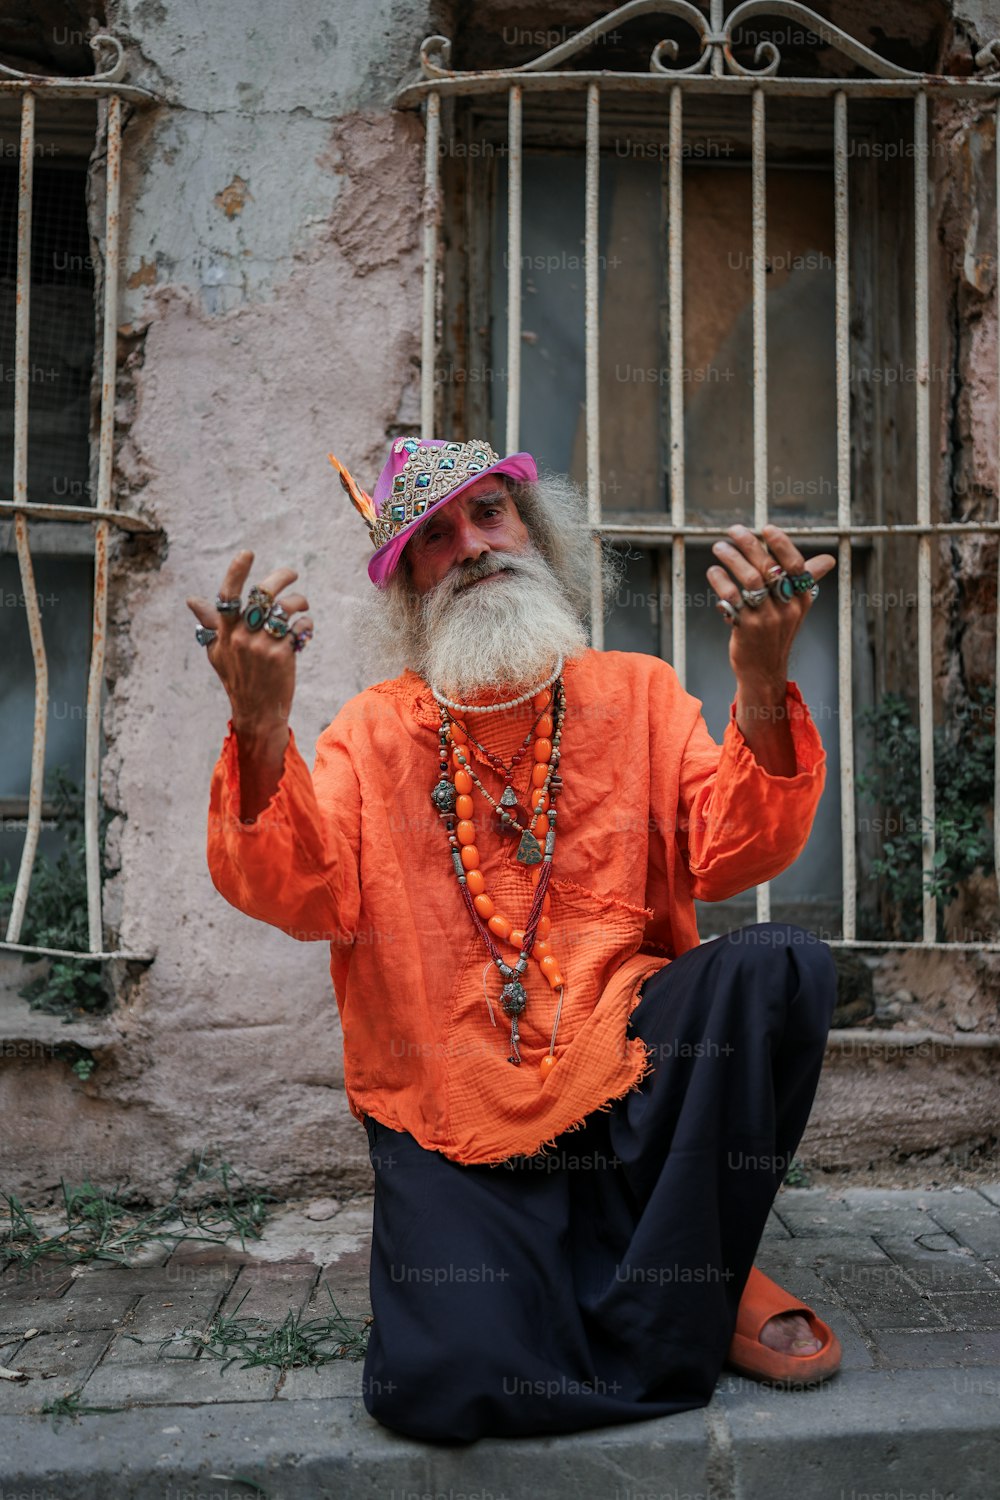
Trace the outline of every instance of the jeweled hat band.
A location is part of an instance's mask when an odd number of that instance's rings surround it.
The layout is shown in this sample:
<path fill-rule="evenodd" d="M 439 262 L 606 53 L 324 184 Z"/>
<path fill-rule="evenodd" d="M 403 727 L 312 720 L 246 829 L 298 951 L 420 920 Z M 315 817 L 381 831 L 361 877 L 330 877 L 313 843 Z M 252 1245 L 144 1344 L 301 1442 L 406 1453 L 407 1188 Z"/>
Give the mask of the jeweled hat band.
<path fill-rule="evenodd" d="M 375 549 L 368 563 L 368 575 L 379 588 L 387 588 L 414 533 L 426 524 L 429 512 L 469 490 L 482 477 L 501 475 L 517 484 L 535 484 L 539 478 L 536 462 L 530 453 L 518 452 L 500 459 L 491 446 L 479 438 L 460 443 L 425 437 L 395 438 L 372 495 L 359 486 L 349 471 L 332 453 L 327 455 L 352 505 L 364 520 Z"/>
<path fill-rule="evenodd" d="M 377 548 L 389 541 L 432 507 L 449 496 L 457 487 L 500 462 L 499 457 L 489 445 L 480 441 L 427 446 L 412 438 L 400 440 L 400 450 L 409 454 L 402 469 L 393 479 L 389 496 L 383 503 L 378 518 L 369 525 L 373 544 Z"/>

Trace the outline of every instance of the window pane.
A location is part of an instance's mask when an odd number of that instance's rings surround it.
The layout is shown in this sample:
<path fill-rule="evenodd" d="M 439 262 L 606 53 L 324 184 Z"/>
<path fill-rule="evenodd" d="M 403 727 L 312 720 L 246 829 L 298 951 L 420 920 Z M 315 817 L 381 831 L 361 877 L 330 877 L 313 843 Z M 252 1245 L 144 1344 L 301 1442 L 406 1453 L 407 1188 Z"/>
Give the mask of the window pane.
<path fill-rule="evenodd" d="M 662 505 L 661 410 L 663 400 L 660 317 L 663 294 L 660 252 L 660 165 L 605 156 L 601 160 L 598 276 L 601 356 L 600 377 L 602 502 L 607 508 L 656 509 Z M 584 162 L 582 157 L 525 152 L 522 211 L 522 316 L 520 448 L 533 453 L 542 465 L 586 483 Z M 493 383 L 492 444 L 503 452 L 507 393 L 507 159 L 498 165 L 492 231 L 492 366 L 505 375 Z"/>
<path fill-rule="evenodd" d="M 34 173 L 28 387 L 29 395 L 28 496 L 31 503 L 88 503 L 90 397 L 94 358 L 94 281 L 86 214 L 86 163 L 61 168 L 36 161 Z M 12 498 L 18 174 L 16 165 L 3 163 L 0 172 L 0 497 Z"/>

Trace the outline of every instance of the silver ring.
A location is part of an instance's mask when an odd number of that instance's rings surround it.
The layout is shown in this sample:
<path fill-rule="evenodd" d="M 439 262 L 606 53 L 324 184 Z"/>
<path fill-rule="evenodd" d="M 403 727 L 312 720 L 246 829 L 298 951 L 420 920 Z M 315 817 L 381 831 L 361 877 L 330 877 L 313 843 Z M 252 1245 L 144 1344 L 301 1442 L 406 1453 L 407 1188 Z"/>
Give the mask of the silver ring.
<path fill-rule="evenodd" d="M 738 624 L 739 611 L 739 607 L 734 605 L 731 601 L 724 599 L 719 599 L 716 604 L 716 608 L 721 612 L 731 626 Z"/>
<path fill-rule="evenodd" d="M 239 614 L 243 607 L 241 598 L 224 598 L 218 594 L 215 601 L 215 607 L 220 614 Z"/>
<path fill-rule="evenodd" d="M 263 624 L 263 630 L 276 639 L 281 639 L 289 633 L 289 616 L 279 601 L 271 606 L 267 617 Z"/>
<path fill-rule="evenodd" d="M 200 626 L 196 629 L 195 636 L 197 643 L 203 647 L 208 647 L 211 643 L 217 639 L 218 633 L 214 628 Z"/>
<path fill-rule="evenodd" d="M 770 590 L 766 587 L 751 589 L 741 587 L 740 592 L 745 603 L 752 609 L 758 608 L 767 598 Z"/>
<path fill-rule="evenodd" d="M 274 603 L 273 596 L 267 591 L 256 585 L 251 588 L 246 605 L 242 612 L 242 616 L 247 629 L 252 632 L 260 630 L 267 619 Z"/>
<path fill-rule="evenodd" d="M 811 600 L 815 600 L 820 592 L 820 585 L 814 581 L 808 591 L 808 594 Z"/>

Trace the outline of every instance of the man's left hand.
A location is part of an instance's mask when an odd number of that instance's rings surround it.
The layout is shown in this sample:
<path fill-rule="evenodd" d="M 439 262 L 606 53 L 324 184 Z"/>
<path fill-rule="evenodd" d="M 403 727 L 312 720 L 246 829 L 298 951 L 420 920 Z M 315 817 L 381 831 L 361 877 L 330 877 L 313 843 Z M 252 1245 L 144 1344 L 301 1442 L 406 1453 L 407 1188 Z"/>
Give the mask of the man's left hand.
<path fill-rule="evenodd" d="M 738 613 L 730 631 L 730 660 L 739 685 L 749 694 L 784 694 L 791 644 L 814 599 L 808 590 L 797 591 L 787 600 L 781 598 L 772 586 L 756 608 L 746 602 L 740 590 L 762 590 L 769 584 L 768 571 L 779 565 L 791 579 L 808 572 L 817 583 L 836 566 L 835 556 L 823 553 L 806 560 L 787 534 L 774 524 L 763 527 L 760 539 L 746 526 L 734 525 L 727 529 L 730 540 L 716 541 L 711 551 L 725 567 L 714 565 L 707 570 L 707 579 L 720 599 L 727 600 Z"/>

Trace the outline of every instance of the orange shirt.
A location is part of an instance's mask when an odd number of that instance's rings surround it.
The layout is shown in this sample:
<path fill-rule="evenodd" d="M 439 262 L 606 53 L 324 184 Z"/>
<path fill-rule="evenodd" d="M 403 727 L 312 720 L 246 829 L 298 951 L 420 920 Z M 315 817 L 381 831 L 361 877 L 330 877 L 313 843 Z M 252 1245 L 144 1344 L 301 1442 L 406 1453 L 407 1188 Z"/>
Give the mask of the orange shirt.
<path fill-rule="evenodd" d="M 562 735 L 557 830 L 551 881 L 551 943 L 566 982 L 553 1070 L 543 1079 L 538 1062 L 548 1050 L 557 998 L 532 958 L 523 979 L 529 999 L 520 1020 L 522 1066 L 508 1064 L 509 1022 L 499 1005 L 500 978 L 463 902 L 442 822 L 428 795 L 438 778 L 439 710 L 425 682 L 411 670 L 367 689 L 347 702 L 318 740 L 312 775 L 291 737 L 278 790 L 254 823 L 241 823 L 237 743 L 231 725 L 212 778 L 207 860 L 216 887 L 233 905 L 303 941 L 329 940 L 333 984 L 342 1020 L 346 1091 L 356 1117 L 367 1115 L 462 1163 L 484 1163 L 536 1152 L 594 1110 L 632 1089 L 649 1066 L 642 1042 L 626 1038 L 626 1021 L 645 979 L 699 941 L 692 899 L 721 900 L 778 874 L 799 854 L 807 839 L 825 779 L 825 756 L 817 730 L 794 683 L 785 698 L 798 764 L 793 777 L 772 776 L 757 763 L 731 715 L 720 747 L 709 735 L 698 700 L 684 691 L 671 665 L 647 654 L 589 650 L 564 665 L 566 716 Z M 476 789 L 477 843 L 487 890 L 502 913 L 523 928 L 533 894 L 528 869 L 515 861 L 517 841 L 491 833 L 488 809 Z M 489 716 L 482 743 L 509 762 L 535 718 L 529 705 Z M 530 754 L 518 765 L 513 784 L 521 804 L 529 806 Z M 474 748 L 483 785 L 498 796 L 502 780 Z M 517 951 L 497 943 L 513 965 Z"/>

